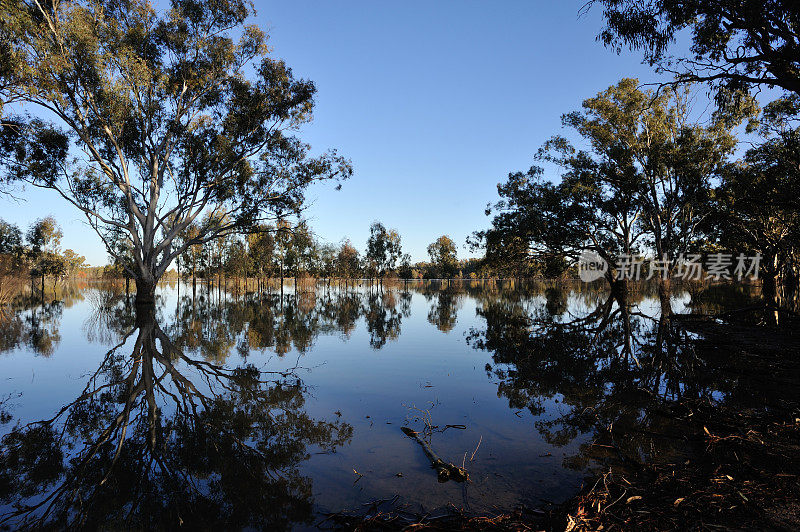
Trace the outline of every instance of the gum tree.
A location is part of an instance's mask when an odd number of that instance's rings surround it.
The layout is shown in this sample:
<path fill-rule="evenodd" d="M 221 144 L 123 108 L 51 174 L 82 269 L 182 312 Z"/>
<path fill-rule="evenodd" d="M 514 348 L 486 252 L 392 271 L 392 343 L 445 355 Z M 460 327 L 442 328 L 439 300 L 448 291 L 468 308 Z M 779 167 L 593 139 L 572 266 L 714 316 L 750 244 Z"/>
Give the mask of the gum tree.
<path fill-rule="evenodd" d="M 401 239 L 398 232 L 393 229 L 387 229 L 381 222 L 374 222 L 370 227 L 370 235 L 367 242 L 367 246 L 366 259 L 375 265 L 376 272 L 381 282 L 386 273 L 395 269 L 397 262 L 401 256 L 402 252 L 401 245 Z"/>
<path fill-rule="evenodd" d="M 625 47 L 643 52 L 646 61 L 664 71 L 678 75 L 678 81 L 706 82 L 723 91 L 717 93 L 723 97 L 738 94 L 755 86 L 776 86 L 796 95 L 800 95 L 800 15 L 795 0 L 772 0 L 768 1 L 740 0 L 591 0 L 586 6 L 600 5 L 606 25 L 598 37 L 606 45 L 618 51 Z M 688 32 L 691 42 L 688 55 L 673 58 L 669 53 L 678 33 Z"/>
<path fill-rule="evenodd" d="M 448 235 L 442 235 L 427 247 L 427 251 L 436 270 L 441 277 L 449 279 L 454 276 L 458 266 L 457 257 L 457 250 L 455 242 Z"/>
<path fill-rule="evenodd" d="M 132 261 L 121 261 L 137 284 L 137 304 L 152 304 L 156 283 L 176 257 L 190 247 L 237 233 L 248 233 L 258 226 L 302 210 L 306 188 L 315 181 L 347 178 L 351 173 L 351 164 L 333 151 L 312 158 L 309 147 L 295 136 L 299 127 L 311 119 L 315 86 L 309 81 L 296 79 L 285 64 L 269 55 L 264 31 L 246 22 L 253 12 L 252 4 L 243 0 L 172 0 L 167 11 L 157 11 L 148 1 L 74 0 L 0 0 L 0 43 L 5 43 L 0 71 L 0 96 L 6 112 L 19 112 L 3 119 L 3 165 L 7 178 L 55 191 L 66 201 L 81 210 L 115 259 L 122 241 L 132 249 Z M 194 238 L 178 238 L 194 221 L 200 222 Z M 19 113 L 20 109 L 37 112 L 36 119 Z"/>

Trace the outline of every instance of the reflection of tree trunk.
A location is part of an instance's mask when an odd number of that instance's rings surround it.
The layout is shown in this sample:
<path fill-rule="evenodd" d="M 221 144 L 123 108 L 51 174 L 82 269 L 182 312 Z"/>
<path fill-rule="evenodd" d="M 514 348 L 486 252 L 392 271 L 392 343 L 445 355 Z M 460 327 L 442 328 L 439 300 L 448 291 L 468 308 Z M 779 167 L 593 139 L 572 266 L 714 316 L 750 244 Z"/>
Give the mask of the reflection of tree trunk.
<path fill-rule="evenodd" d="M 661 307 L 661 313 L 662 317 L 668 317 L 672 315 L 671 302 L 671 279 L 661 277 L 659 281 L 659 286 L 658 288 Z"/>

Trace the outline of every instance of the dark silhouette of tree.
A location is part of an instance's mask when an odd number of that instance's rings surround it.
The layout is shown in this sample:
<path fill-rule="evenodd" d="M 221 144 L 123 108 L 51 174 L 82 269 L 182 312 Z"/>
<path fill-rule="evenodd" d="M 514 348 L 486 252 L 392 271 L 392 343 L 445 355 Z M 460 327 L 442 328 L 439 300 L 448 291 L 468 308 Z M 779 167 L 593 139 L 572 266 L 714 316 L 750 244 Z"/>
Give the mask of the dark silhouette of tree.
<path fill-rule="evenodd" d="M 797 258 L 800 241 L 800 132 L 796 129 L 788 129 L 780 132 L 760 145 L 748 150 L 742 161 L 730 166 L 723 176 L 722 184 L 716 192 L 717 205 L 716 232 L 722 245 L 734 252 L 754 256 L 760 254 L 759 274 L 762 279 L 763 294 L 767 301 L 782 306 L 791 304 L 792 293 L 797 293 L 799 264 Z"/>
<path fill-rule="evenodd" d="M 565 137 L 552 137 L 536 155 L 541 161 L 558 165 L 563 171 L 560 181 L 553 183 L 545 179 L 542 166 L 511 174 L 507 182 L 497 186 L 502 200 L 486 212 L 495 214 L 491 229 L 476 234 L 474 239 L 486 246 L 487 258 L 494 262 L 524 263 L 535 259 L 545 264 L 555 258 L 566 258 L 574 263 L 583 249 L 594 251 L 609 265 L 605 278 L 620 294 L 626 291 L 626 272 L 622 272 L 619 256 L 636 254 L 648 250 L 667 266 L 658 276 L 665 313 L 669 312 L 670 281 L 678 256 L 695 251 L 707 240 L 703 224 L 711 212 L 711 179 L 719 175 L 735 145 L 731 129 L 734 118 L 729 115 L 702 125 L 691 122 L 687 93 L 668 88 L 659 94 L 639 89 L 637 80 L 623 79 L 618 84 L 583 102 L 583 110 L 563 115 L 563 124 L 577 132 L 586 149 L 578 149 Z"/>
<path fill-rule="evenodd" d="M 735 96 L 755 86 L 777 86 L 796 95 L 800 95 L 800 30 L 796 3 L 791 0 L 780 0 L 765 2 L 726 0 L 658 0 L 642 2 L 633 0 L 591 0 L 586 6 L 601 5 L 606 24 L 599 37 L 606 45 L 619 51 L 624 47 L 642 51 L 646 60 L 663 71 L 675 74 L 679 81 L 697 81 L 709 83 L 716 88 L 721 102 L 736 103 Z M 668 53 L 678 34 L 684 31 L 691 37 L 689 56 L 674 58 Z"/>

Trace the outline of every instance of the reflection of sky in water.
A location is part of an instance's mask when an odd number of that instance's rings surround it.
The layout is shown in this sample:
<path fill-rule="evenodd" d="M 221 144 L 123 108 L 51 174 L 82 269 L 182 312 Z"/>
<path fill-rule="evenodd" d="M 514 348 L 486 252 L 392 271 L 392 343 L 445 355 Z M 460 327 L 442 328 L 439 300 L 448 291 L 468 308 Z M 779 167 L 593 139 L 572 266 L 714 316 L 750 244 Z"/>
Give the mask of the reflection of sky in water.
<path fill-rule="evenodd" d="M 313 479 L 313 501 L 318 511 L 333 511 L 399 495 L 402 502 L 430 509 L 450 503 L 477 511 L 564 500 L 578 488 L 584 475 L 583 467 L 565 468 L 568 458 L 577 455 L 592 436 L 584 431 L 592 426 L 577 424 L 576 432 L 559 446 L 548 443 L 538 427 L 554 422 L 556 428 L 578 408 L 588 412 L 571 382 L 569 391 L 536 397 L 537 414 L 501 394 L 500 389 L 514 384 L 516 364 L 493 360 L 493 351 L 476 349 L 466 340 L 469 333 L 485 333 L 488 319 L 479 312 L 494 303 L 525 316 L 540 316 L 562 324 L 591 315 L 606 298 L 596 291 L 483 293 L 479 288 L 445 294 L 413 284 L 408 299 L 399 297 L 403 287 L 390 289 L 390 295 L 370 300 L 365 289 L 356 294 L 360 307 L 354 328 L 345 335 L 336 327 L 336 317 L 324 312 L 325 290 L 295 305 L 289 293 L 282 309 L 303 325 L 305 347 L 277 355 L 272 348 L 247 348 L 250 314 L 230 311 L 201 326 L 205 340 L 225 347 L 215 362 L 231 368 L 248 363 L 263 371 L 282 371 L 298 365 L 297 375 L 308 388 L 305 410 L 313 420 L 341 420 L 354 427 L 352 440 L 332 453 L 321 453 L 313 446 L 308 449 L 309 459 L 300 463 L 300 473 Z M 14 396 L 3 406 L 15 419 L 0 428 L 5 435 L 13 426 L 51 417 L 61 406 L 75 399 L 86 386 L 86 379 L 102 362 L 106 350 L 119 341 L 119 331 L 110 335 L 94 312 L 99 292 L 87 291 L 85 298 L 72 301 L 52 323 L 60 336 L 52 353 L 44 357 L 25 345 L 0 354 L 0 398 Z M 410 406 L 428 410 L 435 425 L 466 425 L 433 433 L 430 443 L 441 457 L 470 470 L 471 484 L 439 483 L 420 447 L 399 430 L 404 423 L 419 431 L 423 426 Z M 162 289 L 159 324 L 166 333 L 186 331 L 186 324 L 176 323 L 176 311 L 191 315 L 191 299 L 179 299 L 175 287 Z M 638 298 L 635 309 L 644 316 L 657 317 L 661 306 L 655 297 Z M 179 361 L 175 365 L 203 391 L 211 385 L 196 370 Z M 618 371 L 619 360 L 601 357 L 594 365 L 596 372 Z M 688 312 L 689 294 L 678 294 L 672 301 L 675 312 Z M 268 306 L 251 305 L 251 310 L 271 308 L 278 322 L 287 323 L 275 299 Z M 541 324 L 524 328 L 524 335 L 547 334 L 551 328 Z M 594 392 L 612 395 L 618 386 L 607 379 Z M 157 399 L 166 417 L 174 408 L 164 394 Z M 667 394 L 666 380 L 654 384 L 657 393 Z M 228 294 L 226 308 L 236 309 L 237 298 Z M 134 334 L 120 351 L 131 350 L 136 338 Z M 183 351 L 201 359 L 202 349 Z M 723 400 L 723 392 L 711 390 L 714 400 Z M 327 311 L 335 315 L 337 304 L 328 302 Z M 19 314 L 24 318 L 37 310 L 28 308 Z M 480 442 L 474 461 L 469 458 Z M 685 392 L 683 382 L 673 388 Z M 353 469 L 364 475 L 358 481 Z M 185 286 L 179 296 L 186 298 Z"/>

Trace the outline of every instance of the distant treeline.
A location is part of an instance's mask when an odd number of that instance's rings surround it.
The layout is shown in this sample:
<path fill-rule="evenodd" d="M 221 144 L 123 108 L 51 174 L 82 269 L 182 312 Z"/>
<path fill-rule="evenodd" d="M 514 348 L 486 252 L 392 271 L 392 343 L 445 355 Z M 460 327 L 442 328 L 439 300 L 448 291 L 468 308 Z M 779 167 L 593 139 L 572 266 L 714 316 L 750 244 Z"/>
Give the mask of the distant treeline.
<path fill-rule="evenodd" d="M 482 259 L 458 259 L 456 243 L 448 236 L 443 234 L 428 246 L 429 262 L 412 262 L 409 254 L 403 252 L 401 237 L 396 229 L 387 229 L 381 222 L 374 222 L 370 227 L 370 235 L 363 250 L 359 250 L 348 238 L 339 244 L 325 242 L 315 236 L 308 222 L 302 219 L 293 223 L 285 219 L 274 226 L 264 224 L 248 235 L 228 235 L 203 243 L 191 243 L 196 235 L 202 233 L 202 224 L 211 222 L 205 220 L 189 226 L 179 237 L 180 244 L 188 242 L 187 250 L 178 256 L 174 266 L 178 277 L 192 282 L 251 279 L 257 280 L 318 278 L 325 279 L 372 279 L 379 282 L 386 278 L 411 279 L 441 279 L 490 277 L 493 272 Z M 125 277 L 126 264 L 116 261 L 105 268 L 104 277 Z"/>
<path fill-rule="evenodd" d="M 38 288 L 43 295 L 45 288 L 45 278 L 51 278 L 54 288 L 60 280 L 75 275 L 85 267 L 85 258 L 69 248 L 61 252 L 60 246 L 63 234 L 55 219 L 50 216 L 36 221 L 24 232 L 16 225 L 0 219 L 0 305 L 19 290 L 22 279 L 30 278 L 32 290 L 36 288 L 33 281 L 38 281 Z"/>

